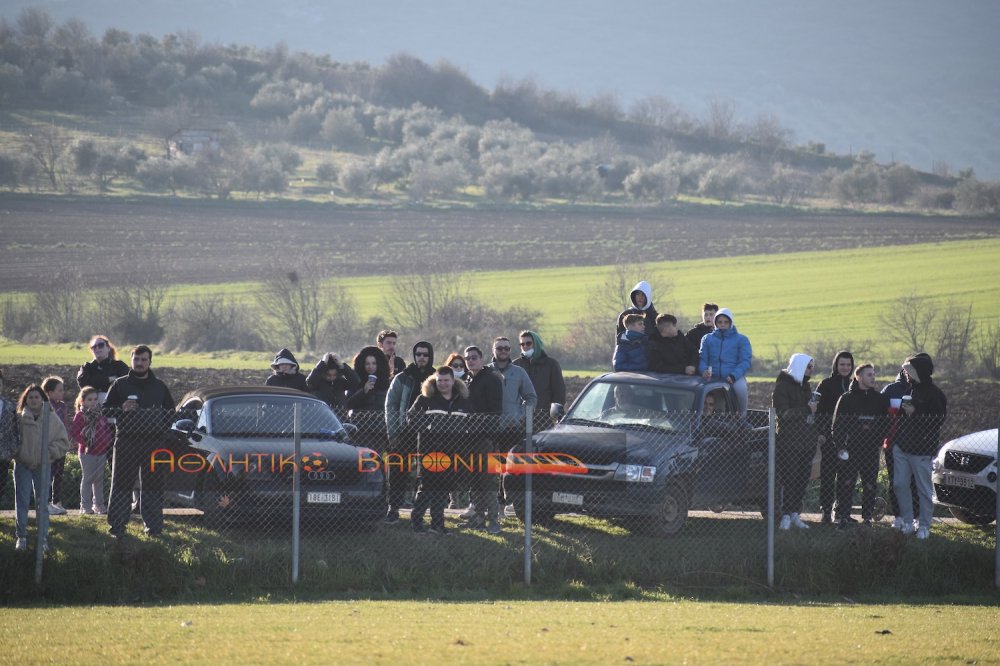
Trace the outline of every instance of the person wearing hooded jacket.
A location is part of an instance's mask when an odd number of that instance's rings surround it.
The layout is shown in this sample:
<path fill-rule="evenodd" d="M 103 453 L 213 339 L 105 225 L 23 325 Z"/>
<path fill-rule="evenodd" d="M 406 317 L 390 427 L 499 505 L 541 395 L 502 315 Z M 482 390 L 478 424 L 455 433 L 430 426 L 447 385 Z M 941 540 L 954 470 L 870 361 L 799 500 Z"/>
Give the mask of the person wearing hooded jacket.
<path fill-rule="evenodd" d="M 345 363 L 341 363 L 336 354 L 329 352 L 323 356 L 306 378 L 306 383 L 312 394 L 325 402 L 333 409 L 339 409 L 345 407 L 347 395 L 354 392 L 360 386 L 360 382 L 355 372 Z"/>
<path fill-rule="evenodd" d="M 453 369 L 448 366 L 442 366 L 422 383 L 420 394 L 406 413 L 407 419 L 419 429 L 418 450 L 421 455 L 454 448 L 456 434 L 455 423 L 444 423 L 424 424 L 419 419 L 419 414 L 433 412 L 448 415 L 470 413 L 469 390 L 465 382 L 455 380 Z M 421 460 L 420 481 L 411 516 L 412 529 L 417 532 L 424 532 L 423 517 L 428 508 L 430 513 L 430 532 L 436 534 L 446 534 L 444 512 L 448 496 L 448 470 L 431 471 Z"/>
<path fill-rule="evenodd" d="M 357 353 L 353 361 L 354 371 L 363 381 L 360 387 L 348 396 L 345 407 L 350 410 L 349 419 L 358 429 L 356 441 L 377 451 L 385 449 L 384 408 L 385 398 L 389 385 L 390 372 L 387 359 L 382 351 L 376 346 L 366 346 Z"/>
<path fill-rule="evenodd" d="M 817 404 L 811 400 L 810 379 L 814 365 L 812 357 L 801 353 L 791 355 L 787 368 L 779 372 L 772 394 L 772 405 L 775 411 L 776 510 L 780 517 L 779 530 L 787 530 L 794 526 L 803 530 L 809 527 L 801 519 L 800 512 L 809 478 L 816 443 L 814 417 Z"/>
<path fill-rule="evenodd" d="M 565 404 L 566 398 L 566 387 L 562 371 L 559 362 L 547 354 L 542 340 L 536 332 L 529 330 L 525 330 L 520 333 L 520 340 L 521 356 L 512 362 L 526 371 L 535 390 L 537 400 L 536 409 L 542 410 L 547 414 L 552 403 Z"/>
<path fill-rule="evenodd" d="M 626 329 L 624 319 L 628 314 L 639 314 L 644 316 L 644 332 L 651 339 L 658 336 L 655 320 L 658 314 L 653 303 L 652 289 L 649 283 L 643 280 L 637 283 L 630 292 L 627 301 L 628 307 L 618 315 L 615 338 L 616 343 Z"/>
<path fill-rule="evenodd" d="M 889 481 L 888 502 L 891 513 L 895 516 L 894 523 L 894 529 L 901 529 L 902 523 L 901 514 L 893 483 L 894 474 L 893 453 L 893 443 L 898 425 L 900 407 L 903 396 L 909 395 L 911 388 L 901 368 L 894 381 L 886 385 L 881 392 L 889 399 L 888 416 L 888 429 L 883 445 L 883 451 L 887 475 Z M 915 481 L 911 478 L 911 499 L 914 515 L 919 515 L 920 509 L 919 497 Z M 918 356 L 924 356 L 931 358 L 925 353 L 921 352 Z"/>
<path fill-rule="evenodd" d="M 406 413 L 419 397 L 423 383 L 434 374 L 434 349 L 430 342 L 422 340 L 413 345 L 411 352 L 413 360 L 403 371 L 394 375 L 384 402 L 384 416 L 390 451 L 402 455 L 404 460 L 409 460 L 408 455 L 415 450 L 415 443 L 405 431 L 406 421 Z M 386 468 L 386 475 L 388 507 L 384 522 L 391 524 L 398 522 L 400 508 L 411 485 L 409 472 Z"/>
<path fill-rule="evenodd" d="M 851 351 L 842 350 L 837 352 L 833 360 L 829 377 L 822 380 L 817 388 L 820 397 L 816 411 L 816 423 L 821 456 L 820 477 L 820 502 L 822 510 L 822 523 L 827 524 L 831 523 L 837 487 L 838 463 L 837 448 L 831 436 L 832 415 L 839 399 L 852 388 L 855 361 Z M 849 520 L 850 509 L 848 506 L 847 515 Z"/>
<path fill-rule="evenodd" d="M 856 369 L 854 375 L 855 379 L 849 391 L 842 395 L 837 401 L 831 423 L 831 437 L 836 449 L 847 452 L 847 459 L 840 462 L 837 485 L 837 519 L 842 529 L 848 527 L 853 501 L 853 493 L 856 480 L 860 476 L 863 491 L 861 516 L 864 523 L 870 526 L 877 492 L 877 480 L 881 446 L 886 434 L 887 424 L 888 398 L 875 390 L 875 370 L 871 364 L 863 364 Z"/>
<path fill-rule="evenodd" d="M 916 481 L 920 502 L 919 526 L 916 535 L 919 540 L 928 538 L 933 512 L 932 461 L 939 448 L 939 434 L 947 413 L 947 401 L 945 395 L 932 380 L 934 368 L 931 358 L 925 354 L 907 358 L 902 367 L 911 388 L 910 401 L 902 404 L 893 445 L 894 469 L 893 483 L 902 518 L 901 531 L 905 534 L 913 533 L 913 510 L 908 491 L 912 478 Z"/>
<path fill-rule="evenodd" d="M 265 381 L 265 386 L 281 387 L 295 389 L 308 393 L 309 388 L 306 382 L 306 378 L 299 370 L 299 364 L 290 350 L 283 348 L 277 352 L 271 365 L 272 373 Z"/>
<path fill-rule="evenodd" d="M 728 308 L 721 308 L 715 316 L 715 330 L 702 338 L 700 350 L 698 371 L 707 382 L 713 377 L 722 378 L 731 385 L 738 402 L 741 414 L 745 416 L 748 402 L 748 386 L 745 376 L 752 366 L 752 349 L 749 339 L 737 331 L 732 313 Z"/>

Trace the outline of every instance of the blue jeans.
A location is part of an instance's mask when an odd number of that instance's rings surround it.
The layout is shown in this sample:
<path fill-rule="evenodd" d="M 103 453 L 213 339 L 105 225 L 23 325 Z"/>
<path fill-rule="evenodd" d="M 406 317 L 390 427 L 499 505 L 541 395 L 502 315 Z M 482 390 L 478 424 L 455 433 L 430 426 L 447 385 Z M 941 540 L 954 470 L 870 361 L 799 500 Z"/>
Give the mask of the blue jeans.
<path fill-rule="evenodd" d="M 49 517 L 48 512 L 48 488 L 42 485 L 42 467 L 33 470 L 27 466 L 15 461 L 14 466 L 15 499 L 16 532 L 17 538 L 27 538 L 28 516 L 28 511 L 33 491 L 35 496 L 37 522 L 40 538 L 44 542 L 47 537 Z"/>
<path fill-rule="evenodd" d="M 900 516 L 905 524 L 912 524 L 913 517 L 913 507 L 910 488 L 911 477 L 915 482 L 919 499 L 919 526 L 930 529 L 934 510 L 933 499 L 932 470 L 932 456 L 910 454 L 903 452 L 899 446 L 893 446 L 892 451 L 894 467 L 893 485 L 899 507 Z"/>

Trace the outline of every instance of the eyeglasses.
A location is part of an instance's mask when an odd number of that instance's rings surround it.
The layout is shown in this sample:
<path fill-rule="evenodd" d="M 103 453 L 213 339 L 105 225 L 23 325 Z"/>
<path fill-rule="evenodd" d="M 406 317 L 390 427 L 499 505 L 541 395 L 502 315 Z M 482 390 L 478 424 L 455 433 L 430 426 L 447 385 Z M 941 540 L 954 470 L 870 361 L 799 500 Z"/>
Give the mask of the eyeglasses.
<path fill-rule="evenodd" d="M 454 369 L 460 369 L 464 370 L 464 365 L 460 363 L 454 363 L 450 366 Z"/>
<path fill-rule="evenodd" d="M 106 345 L 106 343 L 102 341 L 99 341 L 90 346 L 90 349 L 103 349 Z"/>
<path fill-rule="evenodd" d="M 508 346 L 495 346 L 494 349 L 496 351 L 510 351 L 512 347 Z"/>
<path fill-rule="evenodd" d="M 533 342 L 531 341 L 527 341 L 523 342 L 520 342 L 520 347 L 523 348 L 532 348 L 533 346 Z"/>
<path fill-rule="evenodd" d="M 429 358 L 429 355 L 430 356 L 428 352 L 422 352 L 418 351 L 413 354 L 414 358 L 418 358 L 422 357 Z"/>

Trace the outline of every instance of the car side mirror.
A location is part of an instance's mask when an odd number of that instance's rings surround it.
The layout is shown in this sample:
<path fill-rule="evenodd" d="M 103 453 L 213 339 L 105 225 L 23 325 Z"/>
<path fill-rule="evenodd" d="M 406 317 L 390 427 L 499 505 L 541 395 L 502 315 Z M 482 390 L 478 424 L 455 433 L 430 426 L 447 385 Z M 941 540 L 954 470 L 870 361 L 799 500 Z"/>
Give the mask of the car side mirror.
<path fill-rule="evenodd" d="M 565 409 L 563 404 L 559 403 L 553 403 L 550 405 L 550 409 L 549 413 L 551 418 L 555 421 L 559 421 L 565 414 Z"/>
<path fill-rule="evenodd" d="M 357 434 L 358 428 L 356 424 L 350 423 L 343 423 L 343 432 L 346 436 L 344 439 L 348 441 L 353 440 Z"/>
<path fill-rule="evenodd" d="M 200 441 L 202 437 L 202 433 L 197 430 L 195 421 L 188 419 L 180 419 L 172 424 L 171 429 L 173 432 L 183 436 L 196 442 Z"/>

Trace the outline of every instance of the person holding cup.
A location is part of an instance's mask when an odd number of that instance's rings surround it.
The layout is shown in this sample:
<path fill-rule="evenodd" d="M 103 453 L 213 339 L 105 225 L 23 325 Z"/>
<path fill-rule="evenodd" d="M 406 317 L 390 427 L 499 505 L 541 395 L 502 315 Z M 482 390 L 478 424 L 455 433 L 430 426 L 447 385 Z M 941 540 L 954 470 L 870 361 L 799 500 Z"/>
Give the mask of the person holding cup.
<path fill-rule="evenodd" d="M 750 370 L 752 362 L 752 348 L 748 337 L 739 333 L 735 326 L 732 312 L 727 308 L 722 308 L 715 315 L 715 329 L 702 338 L 699 354 L 699 372 L 705 381 L 715 378 L 726 382 L 730 385 L 737 399 L 741 416 L 746 416 L 748 398 L 748 387 L 745 375 Z"/>
<path fill-rule="evenodd" d="M 155 376 L 150 368 L 153 354 L 147 345 L 138 345 L 131 350 L 132 366 L 127 375 L 119 378 L 111 385 L 102 410 L 106 417 L 115 417 L 115 435 L 113 447 L 112 480 L 108 509 L 109 532 L 112 536 L 123 537 L 131 511 L 132 490 L 138 475 L 139 485 L 139 507 L 147 536 L 160 537 L 163 527 L 163 478 L 160 469 L 150 469 L 150 457 L 153 451 L 161 446 L 168 433 L 175 404 L 167 385 Z"/>
<path fill-rule="evenodd" d="M 900 409 L 903 396 L 909 395 L 911 388 L 901 368 L 894 381 L 886 385 L 881 392 L 889 399 L 888 416 L 888 427 L 886 436 L 883 442 L 883 452 L 887 476 L 889 481 L 888 498 L 889 512 L 895 517 L 893 525 L 894 529 L 902 529 L 902 520 L 898 502 L 893 485 L 894 472 L 893 455 L 893 445 L 898 427 Z M 915 482 L 911 480 L 911 499 L 914 515 L 918 515 L 920 511 L 920 503 Z M 925 353 L 920 353 L 915 356 L 929 356 Z"/>

